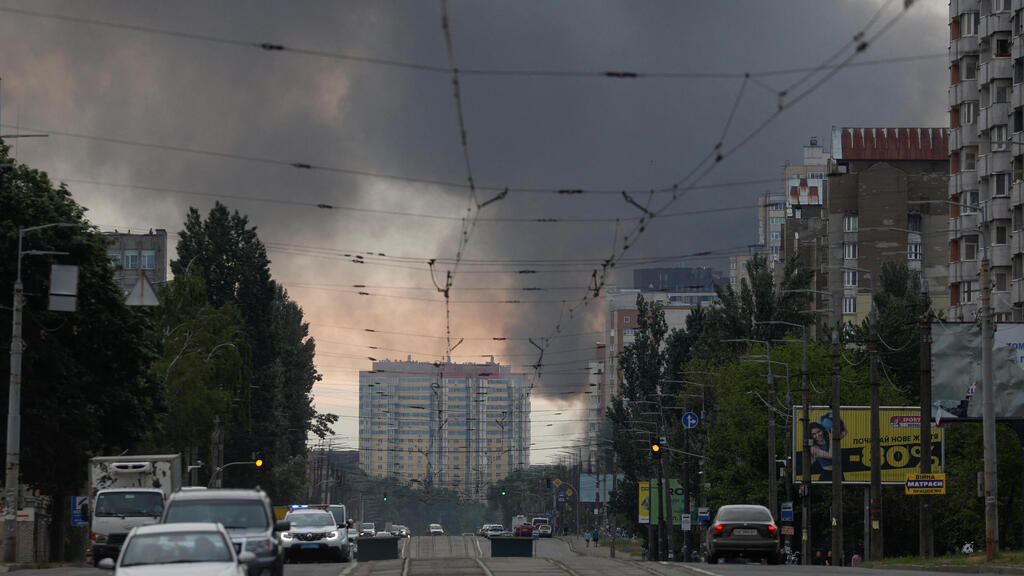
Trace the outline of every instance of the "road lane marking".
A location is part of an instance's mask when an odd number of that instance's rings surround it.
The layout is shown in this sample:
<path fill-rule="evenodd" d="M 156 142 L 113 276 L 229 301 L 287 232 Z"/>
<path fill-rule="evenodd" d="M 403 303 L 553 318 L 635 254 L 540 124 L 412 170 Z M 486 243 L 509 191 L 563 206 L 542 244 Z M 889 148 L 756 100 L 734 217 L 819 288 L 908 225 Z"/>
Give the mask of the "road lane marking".
<path fill-rule="evenodd" d="M 706 576 L 721 576 L 720 574 L 690 565 L 693 563 L 671 562 L 672 563 L 660 561 L 658 564 L 675 568 L 681 568 L 688 571 Z M 630 565 L 635 565 L 639 568 L 647 572 L 656 576 L 664 576 L 664 573 L 655 570 L 645 561 L 630 561 Z M 624 562 L 628 561 L 616 559 L 617 561 Z"/>
<path fill-rule="evenodd" d="M 403 576 L 408 576 L 410 563 L 411 563 L 409 559 L 405 558 L 403 562 L 402 575 Z"/>
<path fill-rule="evenodd" d="M 580 576 L 575 571 L 562 562 L 551 558 L 545 558 L 545 560 L 567 573 L 571 576 Z"/>
<path fill-rule="evenodd" d="M 475 560 L 480 567 L 483 571 L 485 576 L 493 576 L 493 574 L 489 569 L 482 561 L 480 558 L 475 558 Z"/>
<path fill-rule="evenodd" d="M 350 559 L 350 565 L 345 568 L 342 572 L 340 572 L 339 576 L 346 576 L 355 569 L 358 564 L 358 561 L 354 559 Z"/>
<path fill-rule="evenodd" d="M 475 542 L 478 553 L 479 554 L 477 555 L 482 557 L 482 552 L 479 541 L 479 538 L 474 538 L 474 542 Z"/>

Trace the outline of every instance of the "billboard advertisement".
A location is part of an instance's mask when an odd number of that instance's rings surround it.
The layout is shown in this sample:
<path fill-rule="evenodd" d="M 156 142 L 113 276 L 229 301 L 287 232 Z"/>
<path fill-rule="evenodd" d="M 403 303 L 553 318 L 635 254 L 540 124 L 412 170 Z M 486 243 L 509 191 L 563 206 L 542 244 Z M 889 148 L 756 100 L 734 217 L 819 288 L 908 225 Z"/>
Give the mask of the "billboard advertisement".
<path fill-rule="evenodd" d="M 810 409 L 811 463 L 811 483 L 832 483 L 832 469 L 831 436 L 836 433 L 840 434 L 843 477 L 843 484 L 870 484 L 871 454 L 870 406 L 842 407 L 839 420 L 833 418 L 830 407 L 817 406 Z M 879 412 L 881 464 L 881 479 L 884 484 L 904 484 L 908 474 L 920 473 L 920 407 L 882 407 Z M 803 461 L 800 447 L 803 434 L 802 408 L 794 407 L 794 470 L 794 483 L 803 479 Z M 943 435 L 941 429 L 932 427 L 932 472 L 941 472 L 943 463 Z"/>
<path fill-rule="evenodd" d="M 940 421 L 964 418 L 980 419 L 982 415 L 980 327 L 974 323 L 936 323 L 931 324 L 931 338 L 933 419 Z M 994 399 L 996 418 L 1017 419 L 1024 418 L 1024 323 L 994 323 L 995 328 L 992 358 L 995 387 Z"/>
<path fill-rule="evenodd" d="M 642 481 L 638 483 L 638 522 L 641 524 L 650 524 L 650 508 L 651 504 L 650 491 L 650 483 Z"/>
<path fill-rule="evenodd" d="M 681 525 L 681 516 L 684 510 L 684 492 L 681 483 L 678 479 L 670 479 L 670 497 L 672 510 L 670 517 L 674 525 Z M 664 497 L 659 498 L 660 492 L 658 480 L 656 478 L 651 480 L 649 484 L 651 497 L 650 516 L 657 523 L 661 508 L 660 504 L 664 502 Z"/>

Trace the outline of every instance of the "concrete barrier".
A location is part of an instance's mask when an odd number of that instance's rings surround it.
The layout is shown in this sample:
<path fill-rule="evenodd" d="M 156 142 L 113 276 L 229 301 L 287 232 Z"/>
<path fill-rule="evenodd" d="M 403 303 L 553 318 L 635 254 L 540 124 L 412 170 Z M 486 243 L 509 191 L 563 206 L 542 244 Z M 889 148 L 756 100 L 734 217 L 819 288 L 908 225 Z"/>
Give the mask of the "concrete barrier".
<path fill-rule="evenodd" d="M 494 536 L 490 538 L 491 557 L 532 557 L 534 548 L 534 539 L 530 537 L 500 536 Z"/>
<path fill-rule="evenodd" d="M 382 560 L 399 559 L 398 543 L 399 537 L 395 536 L 389 536 L 387 537 L 361 537 L 357 539 L 358 552 L 357 559 L 361 562 L 377 560 Z"/>

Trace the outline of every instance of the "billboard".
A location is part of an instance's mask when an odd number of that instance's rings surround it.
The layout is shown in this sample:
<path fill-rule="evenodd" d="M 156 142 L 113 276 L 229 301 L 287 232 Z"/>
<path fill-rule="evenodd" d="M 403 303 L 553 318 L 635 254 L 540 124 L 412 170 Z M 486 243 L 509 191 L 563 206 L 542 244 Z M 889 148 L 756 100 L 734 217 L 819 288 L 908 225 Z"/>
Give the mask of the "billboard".
<path fill-rule="evenodd" d="M 638 523 L 643 524 L 650 524 L 650 508 L 651 504 L 650 493 L 650 482 L 639 481 L 638 484 Z"/>
<path fill-rule="evenodd" d="M 936 323 L 931 324 L 932 348 L 931 346 L 933 418 L 939 421 L 961 418 L 981 419 L 982 415 L 980 327 L 974 323 Z M 1024 323 L 993 323 L 995 329 L 992 355 L 996 418 L 1017 419 L 1024 418 Z"/>
<path fill-rule="evenodd" d="M 834 423 L 830 407 L 817 406 L 810 409 L 811 455 L 811 483 L 831 483 L 832 473 L 831 435 L 837 430 L 841 437 L 843 484 L 870 484 L 871 454 L 870 407 L 841 407 L 839 423 Z M 904 484 L 908 474 L 920 473 L 920 407 L 881 407 L 879 412 L 881 464 L 881 479 L 884 484 Z M 803 435 L 802 407 L 794 406 L 794 483 L 803 479 L 802 439 Z M 942 470 L 944 458 L 942 429 L 932 427 L 932 470 L 937 473 Z"/>
<path fill-rule="evenodd" d="M 670 484 L 671 516 L 665 520 L 672 519 L 672 524 L 681 525 L 681 516 L 684 510 L 684 492 L 681 483 L 678 479 L 670 479 Z M 661 505 L 664 501 L 664 497 L 659 498 L 660 492 L 658 478 L 650 480 L 649 486 L 649 490 L 651 498 L 650 513 L 650 517 L 657 523 L 660 513 Z"/>

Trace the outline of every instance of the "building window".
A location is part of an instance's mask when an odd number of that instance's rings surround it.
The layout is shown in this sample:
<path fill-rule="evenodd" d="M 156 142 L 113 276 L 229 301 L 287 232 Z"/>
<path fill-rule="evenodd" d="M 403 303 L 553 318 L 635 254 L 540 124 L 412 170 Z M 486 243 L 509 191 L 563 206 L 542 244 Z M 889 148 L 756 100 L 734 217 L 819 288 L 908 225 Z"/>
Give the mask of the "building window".
<path fill-rule="evenodd" d="M 922 217 L 920 213 L 909 213 L 907 216 L 907 229 L 913 232 L 920 232 L 921 230 Z"/>
<path fill-rule="evenodd" d="M 115 270 L 120 269 L 121 265 L 121 258 L 122 256 L 120 250 L 108 250 L 107 255 L 111 265 Z"/>
<path fill-rule="evenodd" d="M 127 270 L 133 270 L 138 269 L 139 265 L 139 254 L 137 250 L 126 250 L 124 253 L 124 268 Z"/>
<path fill-rule="evenodd" d="M 994 174 L 992 178 L 993 182 L 993 188 L 992 193 L 996 196 L 1004 196 L 1009 194 L 1010 176 L 1008 173 L 1000 173 L 998 174 Z"/>
<path fill-rule="evenodd" d="M 993 13 L 1005 11 L 1009 11 L 1011 8 L 1011 0 L 991 0 L 992 11 Z"/>
<path fill-rule="evenodd" d="M 978 113 L 976 101 L 967 101 L 961 103 L 959 108 L 960 110 L 960 125 L 970 125 L 974 124 Z"/>
<path fill-rule="evenodd" d="M 970 149 L 964 149 L 964 170 L 976 170 L 976 150 L 972 148 Z"/>
<path fill-rule="evenodd" d="M 1006 38 L 997 38 L 995 42 L 995 46 L 994 57 L 1010 57 L 1010 40 L 1007 36 Z"/>
<path fill-rule="evenodd" d="M 967 281 L 961 282 L 961 297 L 962 303 L 969 303 L 973 302 L 978 291 L 978 281 L 974 280 L 975 281 Z"/>
<path fill-rule="evenodd" d="M 623 321 L 624 324 L 629 324 L 630 320 L 630 317 L 628 316 L 624 316 Z"/>
<path fill-rule="evenodd" d="M 977 248 L 978 250 L 977 236 L 965 236 L 963 239 L 963 259 L 968 261 L 977 260 Z"/>
<path fill-rule="evenodd" d="M 155 270 L 155 256 L 156 254 L 154 250 L 142 250 L 141 253 L 141 268 L 145 270 Z"/>
<path fill-rule="evenodd" d="M 977 35 L 978 31 L 978 27 L 980 20 L 980 14 L 977 12 L 968 12 L 960 15 L 960 32 L 961 36 L 966 36 Z"/>
<path fill-rule="evenodd" d="M 844 215 L 844 232 L 856 232 L 858 229 L 858 214 L 854 213 Z"/>
<path fill-rule="evenodd" d="M 977 190 L 968 190 L 963 193 L 962 206 L 960 207 L 963 214 L 972 214 L 977 212 L 979 208 L 979 194 Z"/>
<path fill-rule="evenodd" d="M 1007 244 L 1007 227 L 1001 225 L 996 227 L 995 244 Z"/>
<path fill-rule="evenodd" d="M 1013 73 L 1013 83 L 1019 83 L 1024 82 L 1024 59 L 1020 58 L 1014 60 Z"/>
<path fill-rule="evenodd" d="M 1000 151 L 1007 150 L 1009 145 L 1007 138 L 1007 125 L 994 125 L 990 131 L 990 147 L 992 151 Z"/>
<path fill-rule="evenodd" d="M 1008 290 L 1008 278 L 1006 272 L 997 272 L 995 275 L 995 290 L 1004 292 Z"/>
<path fill-rule="evenodd" d="M 844 270 L 844 286 L 849 287 L 858 287 L 858 270 Z"/>
<path fill-rule="evenodd" d="M 978 63 L 977 58 L 972 56 L 973 57 L 965 57 L 961 60 L 960 69 L 962 79 L 967 80 L 972 80 L 977 78 L 977 69 Z"/>
<path fill-rule="evenodd" d="M 908 243 L 908 251 L 907 256 L 908 260 L 914 260 L 916 261 L 921 259 L 921 243 Z"/>
<path fill-rule="evenodd" d="M 950 262 L 957 262 L 960 260 L 959 251 L 959 240 L 955 239 L 950 241 Z"/>
<path fill-rule="evenodd" d="M 993 103 L 1007 103 L 1009 98 L 1009 87 L 1005 85 L 1000 85 L 995 87 L 993 91 L 992 90 Z"/>
<path fill-rule="evenodd" d="M 1024 277 L 1024 255 L 1020 254 L 1017 254 L 1012 257 L 1012 266 L 1011 271 L 1013 279 L 1017 280 Z"/>
<path fill-rule="evenodd" d="M 852 297 L 844 297 L 843 302 L 843 314 L 856 314 L 856 298 Z"/>
<path fill-rule="evenodd" d="M 844 243 L 844 258 L 848 260 L 854 260 L 858 258 L 858 243 Z"/>

